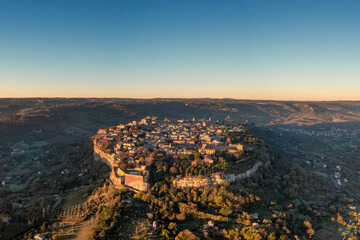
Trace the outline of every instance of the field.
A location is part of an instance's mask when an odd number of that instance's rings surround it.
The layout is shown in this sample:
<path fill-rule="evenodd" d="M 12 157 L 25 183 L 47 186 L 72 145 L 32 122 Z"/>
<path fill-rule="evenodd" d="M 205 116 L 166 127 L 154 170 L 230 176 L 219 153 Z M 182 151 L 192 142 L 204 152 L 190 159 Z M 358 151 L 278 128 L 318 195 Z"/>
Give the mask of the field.
<path fill-rule="evenodd" d="M 44 141 L 37 141 L 28 143 L 20 142 L 16 144 L 22 147 L 27 149 L 32 148 L 40 148 L 49 144 L 48 142 Z"/>
<path fill-rule="evenodd" d="M 337 240 L 341 239 L 341 235 L 337 233 L 335 233 L 326 229 L 322 228 L 322 229 L 317 230 L 315 235 L 314 238 L 315 239 L 324 240 L 322 239 L 331 240 Z"/>

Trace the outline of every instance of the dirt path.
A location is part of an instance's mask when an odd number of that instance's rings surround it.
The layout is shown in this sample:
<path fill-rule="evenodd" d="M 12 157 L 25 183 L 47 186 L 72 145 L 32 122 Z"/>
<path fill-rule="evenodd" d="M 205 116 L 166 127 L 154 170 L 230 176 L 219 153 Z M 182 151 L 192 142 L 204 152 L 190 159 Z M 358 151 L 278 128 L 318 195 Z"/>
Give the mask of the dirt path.
<path fill-rule="evenodd" d="M 95 222 L 96 216 L 93 216 L 88 220 L 81 222 L 76 222 L 78 223 L 72 222 L 64 222 L 66 221 L 57 224 L 56 229 L 57 227 L 57 231 L 51 233 L 54 234 L 58 235 L 63 239 L 72 239 L 85 240 L 90 239 L 91 233 L 96 221 Z"/>
<path fill-rule="evenodd" d="M 82 222 L 79 226 L 79 228 L 75 238 L 74 239 L 84 240 L 86 239 L 90 239 L 91 231 L 94 226 L 95 218 L 93 217 L 88 220 L 84 222 Z"/>

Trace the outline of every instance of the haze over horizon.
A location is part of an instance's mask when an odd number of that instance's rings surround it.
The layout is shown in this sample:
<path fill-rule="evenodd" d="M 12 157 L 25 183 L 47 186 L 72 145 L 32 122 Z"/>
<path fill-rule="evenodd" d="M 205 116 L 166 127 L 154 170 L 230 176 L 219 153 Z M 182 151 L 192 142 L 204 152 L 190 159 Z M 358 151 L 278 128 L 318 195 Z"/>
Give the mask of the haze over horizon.
<path fill-rule="evenodd" d="M 355 0 L 343 1 L 229 1 L 225 3 L 218 1 L 68 1 L 0 1 L 0 97 L 107 97 L 130 98 L 226 98 L 260 100 L 360 100 L 360 47 L 358 43 L 360 38 L 360 2 Z"/>

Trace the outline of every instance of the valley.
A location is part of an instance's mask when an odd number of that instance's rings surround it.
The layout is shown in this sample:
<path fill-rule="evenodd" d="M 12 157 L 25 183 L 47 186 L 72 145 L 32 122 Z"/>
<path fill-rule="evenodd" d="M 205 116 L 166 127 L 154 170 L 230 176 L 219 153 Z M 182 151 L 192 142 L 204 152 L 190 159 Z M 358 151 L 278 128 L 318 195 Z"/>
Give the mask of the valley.
<path fill-rule="evenodd" d="M 198 99 L 2 99 L 0 122 L 1 135 L 0 144 L 0 166 L 1 238 L 10 239 L 26 237 L 31 238 L 38 232 L 54 239 L 86 236 L 97 239 L 113 238 L 118 239 L 198 238 L 203 239 L 232 239 L 236 236 L 258 236 L 267 239 L 296 235 L 300 238 L 310 237 L 321 240 L 323 235 L 355 237 L 357 233 L 357 216 L 359 189 L 359 102 L 289 102 Z M 139 192 L 125 185 L 113 187 L 109 166 L 93 156 L 94 144 L 99 129 L 106 129 L 104 137 L 112 135 L 109 126 L 122 126 L 128 131 L 132 128 L 131 135 L 118 138 L 120 132 L 113 136 L 119 144 L 112 151 L 121 162 L 115 163 L 127 174 L 136 169 L 149 171 L 148 186 Z M 147 125 L 125 125 L 134 121 L 140 122 L 149 115 L 161 120 L 167 118 L 170 123 L 158 132 L 163 134 L 170 125 L 182 126 L 178 132 L 171 130 L 150 154 L 139 150 L 152 142 L 146 138 Z M 215 149 L 207 148 L 202 146 L 226 143 L 226 138 L 230 138 L 233 144 L 241 144 L 244 150 L 255 146 L 255 155 L 242 150 L 235 158 L 220 151 L 210 157 Z M 241 126 L 248 135 L 245 140 L 225 132 L 216 137 L 217 127 Z M 232 174 L 239 175 L 247 176 L 230 183 L 213 184 L 205 177 L 224 179 Z M 257 165 L 249 176 L 244 173 L 260 162 L 266 163 L 267 158 L 272 164 L 265 166 Z M 208 133 L 199 131 L 197 135 L 191 128 L 191 124 L 199 124 L 198 129 L 211 129 Z M 180 147 L 188 142 L 195 145 L 190 149 Z M 185 156 L 174 161 L 174 153 Z M 133 228 L 130 222 L 138 222 L 140 226 Z M 184 126 L 189 127 L 188 132 L 182 130 Z M 235 163 L 231 168 L 223 166 Z M 169 140 L 171 135 L 177 138 Z"/>

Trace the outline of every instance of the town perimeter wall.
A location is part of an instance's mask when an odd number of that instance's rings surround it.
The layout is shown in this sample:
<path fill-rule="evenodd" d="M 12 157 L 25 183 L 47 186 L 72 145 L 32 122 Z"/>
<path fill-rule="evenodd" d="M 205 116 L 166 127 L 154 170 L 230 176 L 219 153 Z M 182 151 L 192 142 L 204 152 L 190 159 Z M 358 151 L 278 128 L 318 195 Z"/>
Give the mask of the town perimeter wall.
<path fill-rule="evenodd" d="M 96 160 L 100 160 L 105 163 L 110 167 L 111 171 L 111 173 L 109 179 L 112 184 L 116 187 L 121 187 L 128 186 L 137 190 L 141 191 L 146 190 L 148 186 L 146 182 L 145 184 L 143 176 L 140 176 L 128 174 L 124 173 L 123 175 L 119 175 L 117 169 L 118 171 L 118 167 L 114 167 L 115 159 L 115 155 L 113 154 L 108 154 L 99 149 L 95 142 L 94 143 L 94 151 L 93 155 Z M 122 184 L 122 178 L 124 178 L 125 184 L 126 185 Z"/>
<path fill-rule="evenodd" d="M 229 174 L 222 178 L 220 178 L 220 174 L 218 173 L 213 174 L 211 177 L 204 178 L 194 177 L 185 177 L 180 179 L 176 179 L 171 183 L 173 183 L 173 187 L 181 187 L 179 188 L 188 187 L 201 187 L 208 186 L 225 184 L 226 182 L 230 183 L 233 182 L 250 177 L 256 173 L 259 168 L 263 165 L 267 166 L 270 165 L 270 161 L 267 161 L 264 165 L 264 163 L 259 161 L 250 169 L 242 173 L 234 174 Z"/>
<path fill-rule="evenodd" d="M 111 170 L 113 170 L 113 166 L 115 158 L 114 159 L 114 155 L 108 154 L 99 149 L 95 142 L 94 143 L 94 151 L 93 155 L 96 160 L 100 160 L 109 166 Z"/>
<path fill-rule="evenodd" d="M 266 166 L 270 165 L 269 159 L 265 164 L 259 161 L 250 169 L 242 173 L 232 174 L 225 175 L 225 177 L 221 178 L 219 173 L 212 174 L 212 176 L 204 178 L 196 177 L 186 177 L 178 179 L 172 180 L 173 187 L 200 187 L 225 184 L 227 182 L 231 183 L 243 179 L 248 178 L 255 174 L 262 165 Z M 108 165 L 111 169 L 110 180 L 115 187 L 125 187 L 121 182 L 121 176 L 118 175 L 114 169 L 114 161 L 115 159 L 113 154 L 108 154 L 100 150 L 94 142 L 94 158 L 102 161 Z M 127 174 L 125 174 L 125 184 L 135 189 L 143 191 L 147 189 L 147 184 L 144 183 L 142 176 L 138 176 Z"/>

